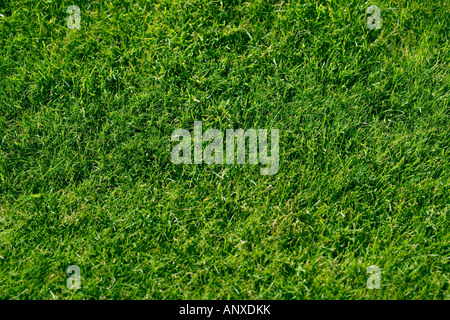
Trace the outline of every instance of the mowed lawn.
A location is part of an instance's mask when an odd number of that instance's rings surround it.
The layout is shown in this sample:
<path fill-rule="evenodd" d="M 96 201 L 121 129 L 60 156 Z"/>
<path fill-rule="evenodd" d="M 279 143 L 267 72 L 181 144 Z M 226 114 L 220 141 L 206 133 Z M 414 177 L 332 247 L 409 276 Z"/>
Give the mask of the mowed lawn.
<path fill-rule="evenodd" d="M 450 299 L 450 250 L 449 221 L 450 209 L 450 1 L 280 1 L 248 0 L 68 1 L 4 0 L 0 2 L 0 110 L 0 299 Z M 193 131 L 194 121 L 203 121 L 203 129 L 279 129 L 280 165 L 276 175 L 260 175 L 260 164 L 173 164 L 171 132 L 181 128 Z M 366 9 L 373 3 L 381 8 L 381 29 L 368 29 Z M 66 22 L 70 4 L 81 8 L 81 29 L 69 29 Z M 81 290 L 67 288 L 68 266 L 77 265 L 81 272 Z M 381 289 L 368 289 L 368 266 L 380 267 Z"/>

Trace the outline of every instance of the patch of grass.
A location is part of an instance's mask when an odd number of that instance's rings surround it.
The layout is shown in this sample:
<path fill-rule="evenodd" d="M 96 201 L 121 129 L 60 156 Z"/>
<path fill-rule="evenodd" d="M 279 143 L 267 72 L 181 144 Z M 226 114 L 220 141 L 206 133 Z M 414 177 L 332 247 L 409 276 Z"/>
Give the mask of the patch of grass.
<path fill-rule="evenodd" d="M 391 0 L 374 2 L 324 1 L 212 1 L 208 0 L 110 1 L 9 1 L 0 2 L 0 84 L 0 299 L 449 299 L 450 121 L 449 32 L 450 2 Z M 171 162 L 171 133 L 178 128 L 192 129 L 194 120 L 202 120 L 205 128 L 280 129 L 280 170 L 275 176 L 260 176 L 259 165 L 176 165 Z M 381 7 L 382 29 L 368 30 L 366 8 L 373 3 Z M 82 289 L 77 291 L 66 288 L 68 265 L 81 267 Z M 68 30 L 66 7 L 75 4 L 81 8 L 81 30 Z M 381 290 L 369 290 L 366 286 L 368 265 L 381 267 Z"/>

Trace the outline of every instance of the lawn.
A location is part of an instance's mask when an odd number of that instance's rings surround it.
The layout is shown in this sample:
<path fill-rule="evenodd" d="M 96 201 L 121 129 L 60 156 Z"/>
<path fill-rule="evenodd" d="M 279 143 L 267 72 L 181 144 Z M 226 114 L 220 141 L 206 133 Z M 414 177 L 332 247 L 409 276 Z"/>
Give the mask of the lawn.
<path fill-rule="evenodd" d="M 351 1 L 229 0 L 85 1 L 0 0 L 0 99 L 0 299 L 450 299 L 450 42 L 450 1 Z M 171 159 L 172 133 L 178 129 L 194 130 L 194 121 L 202 121 L 204 129 L 279 129 L 279 170 L 273 175 L 260 175 L 260 164 L 174 164 Z M 368 29 L 366 8 L 375 3 L 381 10 L 381 29 Z M 68 6 L 78 5 L 81 15 L 80 29 L 68 29 Z M 80 267 L 81 289 L 77 290 L 67 286 L 71 264 Z M 368 288 L 368 266 L 379 267 L 380 288 Z"/>

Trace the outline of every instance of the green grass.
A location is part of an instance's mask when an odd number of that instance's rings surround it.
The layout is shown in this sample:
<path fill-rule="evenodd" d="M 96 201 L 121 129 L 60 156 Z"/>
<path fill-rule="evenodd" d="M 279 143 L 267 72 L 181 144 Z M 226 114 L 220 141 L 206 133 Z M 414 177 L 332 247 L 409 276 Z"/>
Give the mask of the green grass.
<path fill-rule="evenodd" d="M 444 1 L 243 1 L 177 0 L 141 1 L 10 1 L 0 3 L 0 86 L 0 299 L 449 299 L 450 131 L 450 1 Z M 192 129 L 194 120 L 202 120 L 204 128 L 280 129 L 280 169 L 275 176 L 261 176 L 258 165 L 176 165 L 171 162 L 171 134 L 176 128 Z M 383 19 L 381 30 L 368 30 L 366 8 L 377 3 Z M 66 287 L 68 265 L 81 267 L 82 288 L 76 292 Z M 66 8 L 74 3 L 81 8 L 81 30 L 68 30 Z M 381 267 L 381 290 L 369 290 L 366 286 L 368 265 Z"/>

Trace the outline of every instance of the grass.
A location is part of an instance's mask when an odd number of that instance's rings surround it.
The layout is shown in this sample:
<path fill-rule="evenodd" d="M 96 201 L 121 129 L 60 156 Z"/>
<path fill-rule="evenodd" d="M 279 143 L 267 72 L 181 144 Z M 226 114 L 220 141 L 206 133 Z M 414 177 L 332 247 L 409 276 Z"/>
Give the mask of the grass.
<path fill-rule="evenodd" d="M 0 2 L 0 86 L 0 299 L 449 299 L 450 118 L 450 2 L 446 1 L 246 1 L 176 0 L 142 1 L 10 1 Z M 276 176 L 260 176 L 259 165 L 176 165 L 171 162 L 171 133 L 177 128 L 192 129 L 194 121 L 202 119 L 204 128 L 280 129 L 280 167 Z M 381 7 L 382 29 L 368 30 L 365 9 L 373 3 Z M 75 4 L 81 8 L 81 30 L 68 30 L 66 7 Z M 68 265 L 78 265 L 81 270 L 81 290 L 69 290 L 66 285 Z M 381 289 L 368 290 L 366 268 L 372 264 L 381 268 Z"/>

